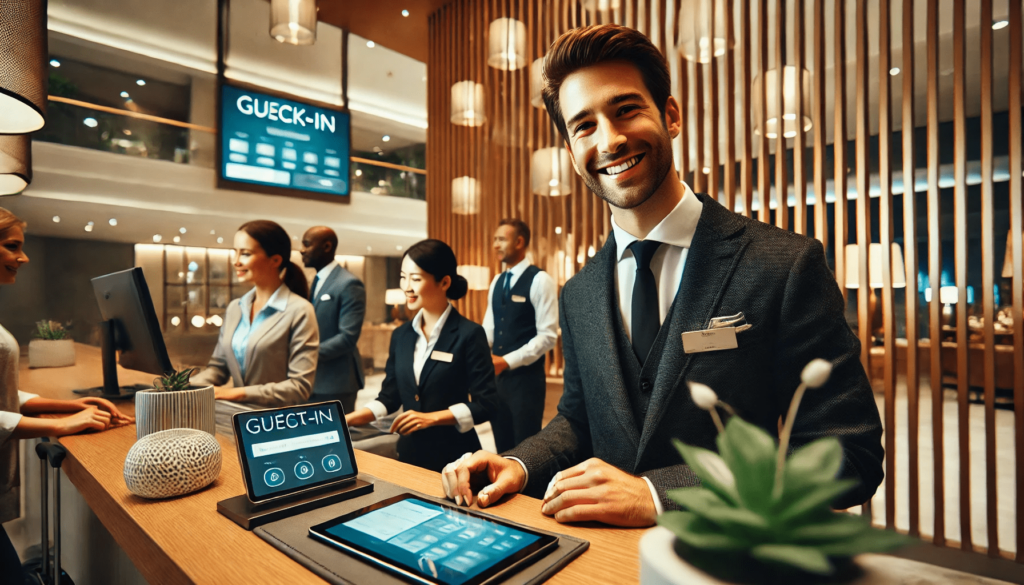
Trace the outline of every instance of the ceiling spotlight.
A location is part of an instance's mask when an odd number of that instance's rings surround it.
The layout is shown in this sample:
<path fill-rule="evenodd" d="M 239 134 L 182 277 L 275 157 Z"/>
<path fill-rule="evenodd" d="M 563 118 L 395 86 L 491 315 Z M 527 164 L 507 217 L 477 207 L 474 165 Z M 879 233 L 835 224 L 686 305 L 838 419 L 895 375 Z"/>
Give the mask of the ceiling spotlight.
<path fill-rule="evenodd" d="M 118 222 L 116 218 L 110 218 L 108 221 L 109 225 L 113 227 L 118 225 Z"/>
<path fill-rule="evenodd" d="M 194 315 L 191 320 L 191 325 L 196 328 L 200 328 L 204 325 L 206 320 L 200 315 Z"/>
<path fill-rule="evenodd" d="M 372 252 L 372 246 L 367 246 L 367 252 Z"/>
<path fill-rule="evenodd" d="M 992 29 L 995 30 L 999 30 L 1008 26 L 1009 22 L 1006 20 L 1001 20 L 994 23 L 993 22 Z"/>
<path fill-rule="evenodd" d="M 83 120 L 83 124 L 90 128 L 94 128 L 97 127 L 98 123 L 96 119 L 91 117 L 88 117 Z"/>
<path fill-rule="evenodd" d="M 402 12 L 401 12 L 403 17 L 408 17 L 410 13 L 409 12 L 408 10 L 402 10 Z"/>
<path fill-rule="evenodd" d="M 900 68 L 896 67 L 892 67 L 889 72 L 891 76 L 895 76 L 899 74 L 900 72 Z"/>
<path fill-rule="evenodd" d="M 403 248 L 403 246 L 401 245 L 396 245 L 396 249 L 399 251 L 401 251 Z"/>
<path fill-rule="evenodd" d="M 210 233 L 210 235 L 216 235 L 216 231 L 215 230 L 211 230 Z"/>
<path fill-rule="evenodd" d="M 357 177 L 362 176 L 362 171 L 361 169 L 357 169 L 355 172 L 355 174 Z"/>
<path fill-rule="evenodd" d="M 57 59 L 52 59 L 48 63 L 53 67 L 58 68 L 62 65 L 61 64 Z"/>
<path fill-rule="evenodd" d="M 555 231 L 556 235 L 560 235 L 562 233 L 562 229 L 559 225 L 558 227 L 555 227 Z"/>
<path fill-rule="evenodd" d="M 175 243 L 180 243 L 181 239 L 180 236 L 174 236 L 173 241 Z"/>
<path fill-rule="evenodd" d="M 162 237 L 160 234 L 156 234 L 152 237 L 154 243 L 158 243 L 162 241 Z"/>
<path fill-rule="evenodd" d="M 183 234 L 187 233 L 187 231 L 185 227 L 183 227 L 179 228 L 179 234 Z"/>
<path fill-rule="evenodd" d="M 119 95 L 123 98 L 129 98 L 129 95 L 127 91 L 121 91 Z"/>
<path fill-rule="evenodd" d="M 224 238 L 222 237 L 218 237 L 217 239 L 217 243 L 219 244 L 223 244 L 224 240 Z"/>
<path fill-rule="evenodd" d="M 144 86 L 146 85 L 146 81 L 142 79 L 138 79 L 135 83 L 139 86 Z"/>
<path fill-rule="evenodd" d="M 391 138 L 389 135 L 385 135 L 382 137 L 382 141 L 385 142 L 389 142 Z"/>
<path fill-rule="evenodd" d="M 94 228 L 94 226 L 92 222 L 90 222 L 84 227 L 84 231 L 88 232 L 92 232 Z"/>
<path fill-rule="evenodd" d="M 55 223 L 60 223 L 61 219 L 60 216 L 55 215 L 55 216 L 52 217 L 52 221 Z"/>
<path fill-rule="evenodd" d="M 375 46 L 375 45 L 374 41 L 370 40 L 371 41 L 367 41 L 366 46 L 369 48 L 374 48 Z"/>
<path fill-rule="evenodd" d="M 170 321 L 172 325 L 176 327 L 180 325 L 181 321 L 180 317 L 176 316 L 173 316 Z"/>

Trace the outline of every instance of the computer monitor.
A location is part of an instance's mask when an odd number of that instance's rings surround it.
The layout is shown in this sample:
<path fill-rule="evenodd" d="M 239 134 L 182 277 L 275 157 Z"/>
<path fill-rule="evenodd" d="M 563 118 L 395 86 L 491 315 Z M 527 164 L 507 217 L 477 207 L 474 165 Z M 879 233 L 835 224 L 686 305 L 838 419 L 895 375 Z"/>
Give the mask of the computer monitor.
<path fill-rule="evenodd" d="M 93 278 L 92 283 L 102 318 L 101 327 L 101 338 L 103 373 L 103 387 L 75 391 L 80 394 L 97 395 L 107 398 L 130 398 L 136 391 L 153 387 L 149 385 L 119 386 L 116 366 L 118 362 L 124 368 L 146 372 L 159 376 L 173 370 L 142 268 L 136 267 L 126 270 Z"/>

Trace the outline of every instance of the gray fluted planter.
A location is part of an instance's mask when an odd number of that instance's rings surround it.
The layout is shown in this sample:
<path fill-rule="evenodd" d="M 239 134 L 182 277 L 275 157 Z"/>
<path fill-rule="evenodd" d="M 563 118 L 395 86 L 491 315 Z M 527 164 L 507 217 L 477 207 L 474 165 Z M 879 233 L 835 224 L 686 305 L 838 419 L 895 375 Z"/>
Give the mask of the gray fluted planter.
<path fill-rule="evenodd" d="M 212 435 L 216 433 L 214 386 L 207 386 L 202 388 L 178 391 L 167 391 L 145 390 L 137 392 L 135 396 L 137 437 L 139 439 L 156 432 L 176 428 L 188 428 L 204 431 Z"/>

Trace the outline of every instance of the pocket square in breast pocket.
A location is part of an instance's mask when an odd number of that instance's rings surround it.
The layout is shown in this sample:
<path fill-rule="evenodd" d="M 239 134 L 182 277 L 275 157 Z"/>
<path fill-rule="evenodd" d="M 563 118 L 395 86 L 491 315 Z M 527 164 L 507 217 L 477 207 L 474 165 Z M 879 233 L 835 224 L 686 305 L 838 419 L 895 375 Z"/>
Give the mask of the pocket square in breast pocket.
<path fill-rule="evenodd" d="M 324 294 L 320 297 L 320 301 L 327 301 L 331 299 L 331 296 L 328 294 Z"/>

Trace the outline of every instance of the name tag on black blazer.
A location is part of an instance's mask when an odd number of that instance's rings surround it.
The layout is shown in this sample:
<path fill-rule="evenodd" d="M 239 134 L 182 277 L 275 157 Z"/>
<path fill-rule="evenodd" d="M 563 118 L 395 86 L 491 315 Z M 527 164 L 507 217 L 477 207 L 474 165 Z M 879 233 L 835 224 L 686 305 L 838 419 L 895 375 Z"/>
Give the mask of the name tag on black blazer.
<path fill-rule="evenodd" d="M 433 360 L 449 363 L 453 362 L 453 354 L 451 353 L 435 350 L 431 354 L 430 358 Z"/>

